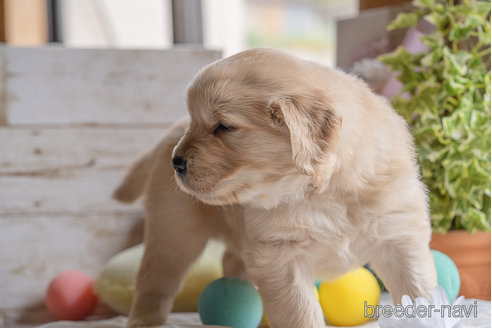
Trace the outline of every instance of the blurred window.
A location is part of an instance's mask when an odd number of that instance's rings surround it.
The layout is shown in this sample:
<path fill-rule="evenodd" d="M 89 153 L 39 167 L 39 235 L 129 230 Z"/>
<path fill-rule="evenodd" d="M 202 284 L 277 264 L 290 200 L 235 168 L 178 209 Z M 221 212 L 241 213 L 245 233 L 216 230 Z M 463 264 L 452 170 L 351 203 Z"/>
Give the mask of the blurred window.
<path fill-rule="evenodd" d="M 249 48 L 265 46 L 282 49 L 306 58 L 333 65 L 336 52 L 336 20 L 357 15 L 359 4 L 358 0 L 300 0 L 294 1 L 270 0 L 64 0 L 5 0 L 5 11 L 7 26 L 7 42 L 18 44 L 41 44 L 47 41 L 59 41 L 70 47 L 158 48 L 169 48 L 175 43 L 186 43 L 187 35 L 191 42 L 203 42 L 204 47 L 222 50 L 225 57 Z M 32 17 L 35 10 L 38 23 Z M 26 25 L 21 22 L 32 22 Z M 29 37 L 29 33 L 37 35 Z M 31 6 L 35 2 L 38 6 Z"/>
<path fill-rule="evenodd" d="M 335 61 L 336 48 L 336 20 L 344 18 L 356 16 L 358 12 L 359 0 L 302 0 L 294 1 L 272 0 L 203 0 L 204 28 L 204 42 L 206 46 L 222 49 L 225 57 L 249 48 L 265 46 L 286 50 L 299 56 L 333 66 Z"/>
<path fill-rule="evenodd" d="M 66 46 L 75 47 L 105 47 L 128 48 L 162 48 L 172 46 L 172 18 L 170 1 L 158 0 L 60 0 L 63 42 Z"/>

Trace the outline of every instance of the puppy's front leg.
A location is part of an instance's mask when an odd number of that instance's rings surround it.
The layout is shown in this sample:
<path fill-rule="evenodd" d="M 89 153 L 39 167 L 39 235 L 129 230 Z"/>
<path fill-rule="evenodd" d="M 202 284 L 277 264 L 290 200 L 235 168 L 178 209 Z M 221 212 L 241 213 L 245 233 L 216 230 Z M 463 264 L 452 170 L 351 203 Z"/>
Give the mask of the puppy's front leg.
<path fill-rule="evenodd" d="M 185 275 L 190 265 L 200 254 L 210 236 L 210 230 L 202 223 L 210 219 L 203 216 L 203 209 L 199 209 L 191 202 L 181 206 L 176 203 L 171 205 L 166 201 L 167 206 L 157 213 L 147 212 L 145 251 L 137 278 L 135 295 L 128 323 L 128 327 L 141 327 L 164 324 L 168 314 L 171 311 L 174 299 L 181 289 Z"/>
<path fill-rule="evenodd" d="M 222 262 L 223 264 L 223 270 L 224 276 L 230 276 L 239 278 L 244 280 L 248 280 L 248 279 L 244 263 L 237 252 L 229 247 L 228 247 L 224 253 Z"/>
<path fill-rule="evenodd" d="M 172 170 L 170 166 L 170 151 L 168 157 L 158 161 L 159 165 L 154 169 L 146 194 L 145 251 L 137 278 L 135 295 L 128 323 L 128 327 L 141 327 L 164 324 L 172 307 L 174 299 L 181 289 L 185 275 L 190 265 L 199 255 L 213 232 L 214 223 L 220 214 L 217 209 L 201 203 L 177 189 L 172 181 Z"/>
<path fill-rule="evenodd" d="M 247 253 L 246 260 L 248 275 L 258 287 L 263 300 L 268 320 L 273 328 L 316 328 L 325 327 L 323 315 L 314 293 L 314 271 L 309 261 L 304 261 L 299 255 L 297 242 L 286 241 L 273 244 L 265 243 L 258 243 Z"/>
<path fill-rule="evenodd" d="M 373 257 L 370 263 L 389 291 L 394 304 L 400 304 L 402 295 L 408 295 L 413 299 L 420 297 L 430 298 L 433 289 L 437 284 L 437 276 L 432 254 L 429 249 L 430 235 L 430 226 L 420 230 L 409 228 L 399 230 L 397 236 L 385 241 Z"/>

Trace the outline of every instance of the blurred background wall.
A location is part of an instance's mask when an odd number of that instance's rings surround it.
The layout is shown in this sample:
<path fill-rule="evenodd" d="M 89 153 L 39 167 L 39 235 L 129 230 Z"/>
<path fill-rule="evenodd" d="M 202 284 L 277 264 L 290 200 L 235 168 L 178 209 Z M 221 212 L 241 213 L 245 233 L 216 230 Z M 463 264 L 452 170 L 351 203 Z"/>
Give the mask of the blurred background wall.
<path fill-rule="evenodd" d="M 18 45 L 37 45 L 49 42 L 59 43 L 69 47 L 152 48 L 168 48 L 177 43 L 198 43 L 207 48 L 222 50 L 224 57 L 248 48 L 260 46 L 270 46 L 286 50 L 303 57 L 316 60 L 333 66 L 335 60 L 336 30 L 336 20 L 357 16 L 359 9 L 359 0 L 304 0 L 292 1 L 270 0 L 88 0 L 1 0 L 0 2 L 5 30 L 1 33 L 7 42 Z M 179 31 L 191 38 L 179 40 Z"/>

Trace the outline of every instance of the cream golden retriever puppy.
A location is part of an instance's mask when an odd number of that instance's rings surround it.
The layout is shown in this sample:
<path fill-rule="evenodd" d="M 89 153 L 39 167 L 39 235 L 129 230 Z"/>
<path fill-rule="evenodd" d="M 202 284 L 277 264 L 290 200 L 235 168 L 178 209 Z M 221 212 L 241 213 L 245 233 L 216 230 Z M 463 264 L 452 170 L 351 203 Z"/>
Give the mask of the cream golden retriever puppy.
<path fill-rule="evenodd" d="M 164 324 L 189 266 L 199 255 L 209 238 L 222 238 L 228 247 L 224 257 L 224 274 L 249 279 L 259 288 L 269 320 L 273 327 L 290 328 L 324 327 L 323 314 L 313 292 L 314 278 L 321 273 L 327 278 L 335 278 L 369 261 L 389 290 L 394 302 L 398 302 L 403 294 L 428 297 L 436 283 L 436 274 L 429 246 L 431 233 L 426 189 L 420 179 L 412 139 L 405 121 L 396 114 L 386 100 L 374 94 L 356 77 L 273 50 L 255 48 L 214 63 L 200 71 L 188 87 L 186 98 L 190 116 L 173 126 L 158 146 L 134 164 L 114 196 L 119 200 L 130 203 L 144 193 L 146 214 L 145 253 L 138 276 L 135 296 L 129 320 L 130 327 Z"/>

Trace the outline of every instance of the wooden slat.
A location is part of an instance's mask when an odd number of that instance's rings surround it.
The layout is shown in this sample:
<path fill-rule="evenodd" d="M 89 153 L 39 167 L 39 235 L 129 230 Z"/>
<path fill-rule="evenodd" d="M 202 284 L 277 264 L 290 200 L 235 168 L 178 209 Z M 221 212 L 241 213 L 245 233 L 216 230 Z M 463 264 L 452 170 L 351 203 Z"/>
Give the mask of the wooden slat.
<path fill-rule="evenodd" d="M 170 125 L 186 113 L 183 96 L 187 84 L 199 69 L 219 57 L 219 53 L 202 50 L 178 49 L 164 51 L 45 48 L 20 48 L 0 47 L 0 250 L 0 324 L 18 322 L 40 323 L 50 318 L 42 302 L 47 284 L 59 272 L 66 269 L 81 269 L 94 277 L 110 257 L 128 246 L 141 241 L 143 211 L 140 202 L 130 206 L 120 204 L 111 199 L 111 194 L 135 159 L 152 148 L 162 137 Z"/>
<path fill-rule="evenodd" d="M 220 57 L 219 52 L 200 49 L 180 48 L 169 50 L 145 50 L 71 49 L 54 47 L 34 48 L 7 48 L 2 51 L 4 66 L 0 87 L 3 89 L 8 125 L 38 124 L 154 124 L 174 122 L 186 113 L 184 101 L 184 93 L 187 85 L 199 69 Z"/>
<path fill-rule="evenodd" d="M 57 216 L 45 215 L 18 217 L 4 217 L 0 222 L 0 244 L 1 254 L 0 277 L 1 286 L 0 291 L 0 308 L 5 309 L 34 308 L 38 307 L 42 308 L 46 288 L 50 281 L 57 273 L 70 269 L 80 270 L 93 277 L 97 276 L 108 259 L 123 249 L 141 240 L 141 231 L 142 213 L 131 212 L 124 215 L 109 214 L 105 215 L 61 215 Z"/>
<path fill-rule="evenodd" d="M 0 250 L 0 311 L 8 321 L 42 322 L 50 318 L 42 304 L 46 286 L 56 273 L 66 269 L 79 269 L 95 277 L 110 257 L 128 246 L 141 242 L 143 210 L 140 204 L 129 206 L 118 204 L 110 198 L 113 189 L 121 179 L 130 163 L 138 156 L 147 151 L 160 140 L 167 129 L 166 125 L 140 128 L 116 127 L 64 127 L 0 128 L 1 149 L 0 156 Z M 98 313 L 103 313 L 105 308 L 100 308 Z"/>
<path fill-rule="evenodd" d="M 36 127 L 10 128 L 0 128 L 1 148 L 9 151 L 0 151 L 0 174 L 4 176 L 9 173 L 25 171 L 26 175 L 31 172 L 54 169 L 58 167 L 75 166 L 88 166 L 86 162 L 95 162 L 104 166 L 126 165 L 141 154 L 151 149 L 166 133 L 168 125 L 143 127 Z"/>
<path fill-rule="evenodd" d="M 0 42 L 6 42 L 5 26 L 6 22 L 5 15 L 5 0 L 0 0 Z"/>
<path fill-rule="evenodd" d="M 140 128 L 106 128 L 81 127 L 77 128 L 0 128 L 1 148 L 7 150 L 0 152 L 0 219 L 5 215 L 35 213 L 64 213 L 125 211 L 132 207 L 120 204 L 111 199 L 112 191 L 122 179 L 128 167 L 134 159 L 151 149 L 162 137 L 166 130 L 166 127 Z"/>
<path fill-rule="evenodd" d="M 364 10 L 376 8 L 381 7 L 397 5 L 399 4 L 411 2 L 411 0 L 359 0 L 359 10 Z"/>
<path fill-rule="evenodd" d="M 109 213 L 113 211 L 122 212 L 128 210 L 128 206 L 120 204 L 111 199 L 111 193 L 124 174 L 124 170 L 84 169 L 78 169 L 68 173 L 70 177 L 59 176 L 55 177 L 36 177 L 28 178 L 10 177 L 0 179 L 0 199 L 2 199 L 2 209 L 0 213 L 0 219 L 7 215 L 16 214 L 43 213 L 55 214 L 62 213 L 79 213 L 85 211 L 92 213 Z M 133 208 L 138 205 L 132 205 Z"/>

